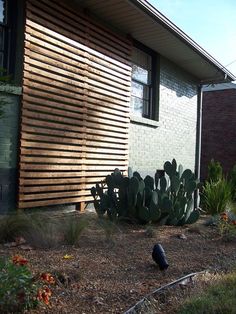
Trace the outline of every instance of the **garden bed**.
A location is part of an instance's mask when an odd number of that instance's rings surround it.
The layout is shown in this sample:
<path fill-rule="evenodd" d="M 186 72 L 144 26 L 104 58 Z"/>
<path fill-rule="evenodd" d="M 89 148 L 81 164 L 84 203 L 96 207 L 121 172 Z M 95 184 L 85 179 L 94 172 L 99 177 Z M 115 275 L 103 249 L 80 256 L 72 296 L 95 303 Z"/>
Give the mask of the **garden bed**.
<path fill-rule="evenodd" d="M 62 246 L 52 249 L 42 249 L 24 250 L 19 247 L 7 248 L 1 244 L 0 255 L 10 257 L 16 254 L 20 254 L 29 260 L 30 267 L 34 273 L 48 271 L 57 278 L 57 284 L 52 287 L 52 296 L 50 300 L 50 306 L 42 306 L 35 310 L 31 310 L 31 313 L 79 313 L 83 314 L 96 313 L 123 313 L 146 295 L 159 287 L 187 274 L 204 270 L 215 272 L 227 271 L 236 264 L 235 241 L 229 242 L 223 242 L 220 238 L 214 227 L 206 227 L 201 218 L 197 224 L 183 227 L 157 226 L 147 230 L 146 226 L 141 226 L 126 224 L 115 226 L 105 223 L 101 226 L 98 222 L 96 214 L 88 213 L 89 224 L 82 234 L 77 247 L 67 246 Z M 161 243 L 165 251 L 170 265 L 166 273 L 161 272 L 153 261 L 151 255 L 154 243 Z M 168 299 L 161 306 L 156 308 L 156 313 L 168 313 L 168 307 L 172 314 L 180 302 L 172 296 L 170 305 Z M 185 234 L 186 238 L 181 235 Z"/>

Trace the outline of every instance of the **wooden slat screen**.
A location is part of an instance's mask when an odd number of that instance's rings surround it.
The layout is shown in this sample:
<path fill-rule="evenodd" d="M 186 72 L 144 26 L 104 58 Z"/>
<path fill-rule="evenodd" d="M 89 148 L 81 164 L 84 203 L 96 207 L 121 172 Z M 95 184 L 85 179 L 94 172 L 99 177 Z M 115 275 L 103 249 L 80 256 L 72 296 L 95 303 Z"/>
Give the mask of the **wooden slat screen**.
<path fill-rule="evenodd" d="M 83 202 L 91 200 L 90 191 L 91 186 L 116 168 L 126 171 L 128 163 L 128 137 L 131 65 L 130 67 L 131 44 L 129 40 L 118 35 L 96 22 L 81 12 L 79 13 L 53 0 L 27 0 L 27 6 L 25 36 L 24 69 L 21 132 L 20 160 L 19 199 L 19 208 L 24 208 Z"/>

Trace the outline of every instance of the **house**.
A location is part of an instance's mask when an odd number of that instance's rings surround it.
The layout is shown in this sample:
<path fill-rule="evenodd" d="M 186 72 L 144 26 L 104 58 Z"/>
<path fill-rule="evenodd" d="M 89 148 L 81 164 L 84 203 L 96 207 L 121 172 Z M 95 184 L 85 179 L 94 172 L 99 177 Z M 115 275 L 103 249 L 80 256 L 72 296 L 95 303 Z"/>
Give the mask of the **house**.
<path fill-rule="evenodd" d="M 0 127 L 1 132 L 0 139 L 1 155 L 0 159 L 1 211 L 14 208 L 15 199 L 19 209 L 64 204 L 79 204 L 82 210 L 86 201 L 91 200 L 90 187 L 96 182 L 101 180 L 116 167 L 127 172 L 128 165 L 144 174 L 154 174 L 156 169 L 162 169 L 164 161 L 174 158 L 199 174 L 201 109 L 201 85 L 206 84 L 228 82 L 235 80 L 234 76 L 176 26 L 145 0 L 76 0 L 72 1 L 40 0 L 6 0 L 0 2 L 0 8 L 2 13 L 1 30 L 4 35 L 5 45 L 1 52 L 2 65 L 13 75 L 15 85 L 2 86 L 1 99 L 7 99 L 8 105 Z"/>
<path fill-rule="evenodd" d="M 213 159 L 220 162 L 223 168 L 224 173 L 231 171 L 236 162 L 236 126 L 235 128 L 236 120 L 236 84 L 232 83 L 225 83 L 206 87 L 203 90 L 202 117 L 202 138 L 201 161 L 201 179 L 203 180 L 207 178 L 208 165 L 211 159 Z"/>

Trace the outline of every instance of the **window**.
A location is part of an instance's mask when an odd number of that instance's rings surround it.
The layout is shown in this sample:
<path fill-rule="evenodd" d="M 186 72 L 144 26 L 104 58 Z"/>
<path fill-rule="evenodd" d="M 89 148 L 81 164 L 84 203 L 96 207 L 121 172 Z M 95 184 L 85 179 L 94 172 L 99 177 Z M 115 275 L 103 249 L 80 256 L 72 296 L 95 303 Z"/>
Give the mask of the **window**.
<path fill-rule="evenodd" d="M 8 72 L 8 74 L 12 74 L 13 70 L 12 65 L 13 67 L 14 57 L 14 47 L 12 46 L 15 35 L 16 13 L 17 8 L 16 7 L 16 1 L 14 0 L 0 0 L 0 67 Z"/>
<path fill-rule="evenodd" d="M 1 0 L 0 3 L 0 67 L 3 68 L 4 66 L 4 51 L 6 47 L 6 11 L 6 7 L 5 9 L 6 4 L 5 1 Z"/>
<path fill-rule="evenodd" d="M 138 116 L 147 118 L 151 119 L 155 119 L 157 99 L 156 98 L 156 70 L 156 60 L 155 55 L 151 50 L 150 53 L 145 49 L 141 49 L 134 47 L 132 55 L 132 72 L 131 95 L 131 112 Z"/>

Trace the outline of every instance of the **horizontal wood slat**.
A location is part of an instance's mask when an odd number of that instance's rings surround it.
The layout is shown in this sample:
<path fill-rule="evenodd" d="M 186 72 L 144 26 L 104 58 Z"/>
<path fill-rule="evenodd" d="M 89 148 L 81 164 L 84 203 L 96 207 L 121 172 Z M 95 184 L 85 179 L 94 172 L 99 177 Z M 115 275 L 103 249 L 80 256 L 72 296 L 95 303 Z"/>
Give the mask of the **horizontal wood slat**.
<path fill-rule="evenodd" d="M 76 29 L 77 33 L 75 33 L 74 27 L 69 25 L 62 20 L 58 20 L 58 18 L 53 18 L 45 12 L 43 12 L 40 17 L 38 14 L 40 11 L 33 6 L 29 5 L 28 6 L 27 18 L 28 18 L 40 24 L 45 26 L 49 29 L 52 29 L 57 32 L 60 32 L 61 38 L 66 37 L 72 40 L 77 43 L 82 43 L 82 45 L 86 45 L 87 48 L 83 48 L 86 50 L 93 50 L 95 54 L 99 53 L 106 54 L 111 58 L 121 63 L 121 67 L 129 69 L 127 65 L 129 64 L 128 58 L 129 52 L 128 50 L 126 55 L 121 50 L 120 52 L 120 47 L 115 44 L 115 42 L 111 43 L 115 46 L 117 46 L 117 50 L 110 45 L 109 40 L 106 44 L 101 40 L 99 41 L 95 40 L 91 40 L 92 37 L 87 33 L 88 29 L 84 32 L 84 36 Z"/>
<path fill-rule="evenodd" d="M 93 198 L 94 197 L 85 195 L 78 197 L 73 197 L 63 198 L 63 194 L 62 197 L 52 198 L 54 199 L 40 200 L 36 200 L 38 199 L 36 196 L 34 201 L 27 201 L 23 200 L 22 202 L 21 199 L 18 203 L 18 207 L 23 209 L 30 208 L 48 206 L 52 205 L 71 204 L 83 202 L 88 202 L 93 200 Z"/>
<path fill-rule="evenodd" d="M 70 53 L 68 50 L 65 55 L 65 50 L 53 46 L 48 45 L 44 45 L 44 47 L 39 46 L 33 43 L 32 39 L 30 42 L 28 40 L 25 44 L 25 55 L 30 56 L 28 57 L 36 56 L 37 59 L 42 60 L 42 59 L 46 60 L 45 56 L 48 56 L 47 60 L 55 63 L 63 58 L 64 63 L 62 65 L 60 61 L 60 66 L 66 67 L 67 65 L 77 67 L 73 70 L 77 73 L 84 73 L 82 69 L 79 66 L 79 62 L 87 63 L 84 65 L 84 69 L 88 71 L 89 70 L 90 77 L 103 79 L 109 79 L 112 81 L 122 84 L 122 86 L 126 86 L 130 87 L 131 83 L 125 79 L 127 76 L 120 74 L 113 70 L 109 66 L 109 73 L 107 72 L 107 68 L 104 66 L 86 59 L 80 57 L 76 54 Z M 39 39 L 37 43 L 40 43 Z"/>
<path fill-rule="evenodd" d="M 78 67 L 81 68 L 80 63 L 84 65 L 84 69 L 89 69 L 90 73 L 99 73 L 96 71 L 101 71 L 102 75 L 106 73 L 109 67 L 109 74 L 113 76 L 113 80 L 119 79 L 123 80 L 123 84 L 129 86 L 130 82 L 126 81 L 126 77 L 131 73 L 119 67 L 119 65 L 114 65 L 103 59 L 100 59 L 94 56 L 90 56 L 86 53 L 81 50 L 69 45 L 56 40 L 53 38 L 47 37 L 47 42 L 43 40 L 43 35 L 42 38 L 31 36 L 33 35 L 26 34 L 25 48 L 28 48 L 31 52 L 35 51 L 45 55 L 53 56 L 58 55 L 64 59 L 66 63 L 73 64 L 76 62 Z M 25 28 L 30 32 L 33 30 L 30 26 Z M 31 21 L 26 20 L 27 26 Z M 70 61 L 67 60 L 70 59 Z"/>
<path fill-rule="evenodd" d="M 24 80 L 24 92 L 23 96 L 27 101 L 27 97 L 32 97 L 34 97 L 34 103 L 38 102 L 42 104 L 42 97 L 46 105 L 48 101 L 50 104 L 51 102 L 56 103 L 60 102 L 60 106 L 63 108 L 63 104 L 77 106 L 82 106 L 85 101 L 88 105 L 90 107 L 92 103 L 93 108 L 97 107 L 97 111 L 105 111 L 111 109 L 118 110 L 119 114 L 127 116 L 130 109 L 122 106 L 119 101 L 114 101 L 109 99 L 105 97 L 102 99 L 96 99 L 94 94 L 90 92 L 85 93 L 88 95 L 81 95 L 79 94 L 75 95 L 71 93 L 66 93 L 64 90 L 64 96 L 56 94 L 61 92 L 59 91 L 61 90 L 53 89 L 51 93 L 48 93 L 48 91 L 41 91 L 37 89 L 33 89 L 26 85 L 31 83 L 29 80 Z M 53 100 L 52 97 L 52 92 L 53 94 Z M 33 99 L 31 98 L 31 103 Z M 117 112 L 113 114 L 117 114 Z"/>
<path fill-rule="evenodd" d="M 82 140 L 77 139 L 61 137 L 43 135 L 31 134 L 22 131 L 21 135 L 22 139 L 29 140 L 33 140 L 38 142 L 38 146 L 40 147 L 40 142 L 46 142 L 54 144 L 54 143 L 67 144 L 78 145 L 76 146 L 88 145 L 92 146 L 99 147 L 109 146 L 110 148 L 125 149 L 126 149 L 127 144 L 104 143 L 104 142 L 95 141 L 84 139 L 80 139 Z"/>
<path fill-rule="evenodd" d="M 82 159 L 71 158 L 67 158 L 57 157 L 59 158 L 53 157 L 38 157 L 32 156 L 30 157 L 26 156 L 22 156 L 21 158 L 21 162 L 29 163 L 36 162 L 34 163 L 51 164 L 55 164 L 53 165 L 60 164 L 71 164 L 75 165 Z M 116 166 L 118 164 L 123 165 L 127 165 L 127 161 L 119 161 L 119 162 L 116 160 L 109 160 L 85 159 L 83 162 L 84 165 L 89 165 L 93 164 L 100 165 L 112 165 Z"/>
<path fill-rule="evenodd" d="M 25 193 L 23 192 L 32 193 L 53 192 L 57 191 L 55 192 L 63 191 L 61 192 L 68 191 L 77 191 L 78 189 L 81 190 L 89 189 L 95 184 L 88 184 L 88 182 L 85 186 L 85 184 L 78 184 L 74 185 L 70 184 L 52 185 L 47 185 L 29 186 L 20 186 L 20 192 Z"/>
<path fill-rule="evenodd" d="M 122 97 L 129 97 L 130 89 L 125 86 L 121 86 L 121 85 L 108 80 L 102 80 L 101 77 L 90 78 L 90 74 L 85 71 L 81 73 L 72 72 L 68 66 L 66 70 L 60 68 L 55 64 L 53 65 L 47 63 L 35 60 L 30 59 L 29 57 L 25 56 L 25 63 L 30 64 L 24 68 L 32 73 L 37 74 L 44 77 L 48 77 L 48 72 L 50 72 L 50 78 L 57 81 L 61 81 L 65 84 L 71 85 L 77 88 L 84 88 L 94 90 L 95 88 L 102 89 L 101 94 L 105 90 L 113 92 L 117 95 L 116 97 L 123 100 L 128 100 Z M 112 94 L 107 92 L 108 96 Z M 109 81 L 109 85 L 107 84 Z"/>
<path fill-rule="evenodd" d="M 73 23 L 75 29 L 79 30 L 83 29 L 84 32 L 88 32 L 88 28 L 91 35 L 90 37 L 92 41 L 94 37 L 104 40 L 105 37 L 107 42 L 114 44 L 119 44 L 119 50 L 126 52 L 131 48 L 128 40 L 121 37 L 113 32 L 110 32 L 109 29 L 103 27 L 95 21 L 90 19 L 89 16 L 79 14 L 77 11 L 77 15 L 75 20 L 75 15 L 71 12 L 70 8 L 65 5 L 66 4 L 61 3 L 58 5 L 57 1 L 47 3 L 49 2 L 47 0 L 43 0 L 39 3 L 37 0 L 33 0 L 33 3 L 37 5 L 41 5 L 41 8 L 49 12 L 58 14 L 63 13 L 59 16 L 57 15 L 58 18 L 64 20 L 68 24 Z M 68 12 L 65 17 L 65 11 Z M 82 31 L 81 35 L 84 36 L 84 34 Z M 113 39 L 115 35 L 115 40 Z"/>
<path fill-rule="evenodd" d="M 79 126 L 96 127 L 98 129 L 107 129 L 115 132 L 126 133 L 129 131 L 126 125 L 129 121 L 129 119 L 125 119 L 124 123 L 114 120 L 104 119 L 102 114 L 97 113 L 97 117 L 92 115 L 87 115 L 88 111 L 84 111 L 81 109 L 76 113 L 71 112 L 64 110 L 58 109 L 54 109 L 49 107 L 43 106 L 35 106 L 32 104 L 23 101 L 23 106 L 25 110 L 25 116 L 32 117 L 36 117 L 42 120 L 59 122 L 67 124 L 72 124 Z M 100 123 L 98 124 L 94 126 L 94 123 Z"/>
<path fill-rule="evenodd" d="M 27 0 L 26 5 L 27 10 L 26 15 L 22 109 L 20 149 L 19 208 L 25 208 L 84 202 L 92 200 L 90 189 L 95 183 L 102 180 L 117 167 L 126 174 L 128 165 L 128 148 L 129 110 L 131 79 L 131 69 L 130 60 L 132 46 L 130 41 L 99 24 L 81 11 L 76 12 L 66 4 L 61 4 L 54 0 L 41 1 Z"/>
<path fill-rule="evenodd" d="M 96 152 L 92 153 L 88 153 L 84 152 L 81 153 L 68 151 L 51 150 L 41 149 L 29 149 L 21 148 L 21 151 L 22 155 L 27 156 L 54 156 L 59 158 L 61 157 L 80 158 L 91 159 L 95 159 L 101 157 L 101 155 L 96 154 Z M 124 155 L 125 156 L 120 155 L 118 156 L 110 154 L 102 154 L 102 158 L 105 160 L 105 159 L 112 160 L 126 160 L 127 157 Z"/>
<path fill-rule="evenodd" d="M 40 142 L 40 149 L 45 149 L 60 150 L 69 152 L 83 152 L 91 152 L 101 154 L 106 154 L 110 153 L 111 155 L 118 156 L 116 155 L 121 156 L 121 154 L 124 154 L 127 158 L 128 153 L 128 149 L 120 150 L 120 148 L 116 149 L 112 149 L 109 147 L 105 148 L 101 147 L 85 147 L 81 148 L 81 146 L 56 144 L 54 142 L 53 145 L 49 143 Z M 25 140 L 21 139 L 21 147 L 35 148 L 39 148 L 39 146 L 38 142 L 34 142 L 29 140 Z"/>
<path fill-rule="evenodd" d="M 45 172 L 35 171 L 34 172 L 22 171 L 22 179 L 25 178 L 69 178 L 73 179 L 78 177 L 85 178 L 89 177 L 100 176 L 104 178 L 104 177 L 111 172 L 108 171 L 100 171 L 92 172 L 86 171 L 88 172 L 82 171 L 70 172 L 66 171 L 62 172 L 50 171 Z"/>
<path fill-rule="evenodd" d="M 25 125 L 21 128 L 25 130 L 25 131 L 32 132 L 36 132 L 37 128 L 35 127 L 39 126 L 38 131 L 42 133 L 49 134 L 47 133 L 55 134 L 52 132 L 58 132 L 58 130 L 63 130 L 64 132 L 63 136 L 64 135 L 70 137 L 74 137 L 73 135 L 75 132 L 75 137 L 86 138 L 85 133 L 91 134 L 95 134 L 98 136 L 104 136 L 104 135 L 115 138 L 128 139 L 128 134 L 121 133 L 115 132 L 110 131 L 109 128 L 107 130 L 93 129 L 86 126 L 87 127 L 82 127 L 76 126 L 57 123 L 44 121 L 34 121 L 30 119 L 24 117 L 23 116 L 22 121 Z M 56 134 L 60 136 L 60 133 Z M 31 130 L 30 128 L 31 125 Z"/>
<path fill-rule="evenodd" d="M 41 69 L 40 74 L 45 77 L 45 63 L 46 65 L 46 72 L 51 71 L 51 72 L 60 73 L 63 75 L 75 80 L 79 80 L 83 79 L 83 82 L 86 82 L 91 85 L 95 84 L 100 87 L 102 82 L 106 84 L 105 88 L 117 91 L 111 86 L 118 88 L 118 93 L 126 94 L 130 92 L 130 85 L 124 84 L 125 82 L 118 78 L 114 80 L 114 77 L 106 73 L 107 72 L 98 71 L 95 74 L 94 71 L 90 71 L 87 66 L 84 70 L 78 68 L 78 63 L 73 65 L 68 64 L 66 63 L 67 59 L 64 57 L 62 62 L 53 58 L 50 52 L 50 57 L 46 57 L 40 54 L 32 52 L 25 48 L 25 62 L 32 66 L 25 67 L 28 71 L 35 73 Z M 56 79 L 60 79 L 56 76 L 55 77 Z"/>
<path fill-rule="evenodd" d="M 104 177 L 100 177 L 98 176 L 96 177 L 90 177 L 84 178 L 86 177 L 70 178 L 51 178 L 45 179 L 37 178 L 37 186 L 35 186 L 35 179 L 25 178 L 20 179 L 20 187 L 23 188 L 27 188 L 30 186 L 38 187 L 41 186 L 56 186 L 61 185 L 63 186 L 67 184 L 76 184 L 76 186 L 77 188 L 79 184 L 89 184 L 89 183 L 94 185 L 97 182 L 103 181 Z"/>

